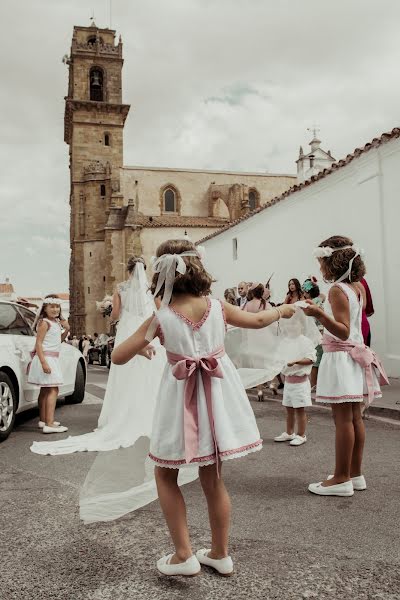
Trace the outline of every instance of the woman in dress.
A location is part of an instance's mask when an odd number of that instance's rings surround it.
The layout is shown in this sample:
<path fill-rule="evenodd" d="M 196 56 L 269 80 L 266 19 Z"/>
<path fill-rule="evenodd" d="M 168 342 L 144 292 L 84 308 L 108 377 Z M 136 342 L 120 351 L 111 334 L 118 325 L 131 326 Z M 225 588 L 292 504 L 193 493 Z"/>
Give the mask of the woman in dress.
<path fill-rule="evenodd" d="M 302 290 L 301 285 L 298 279 L 293 278 L 288 281 L 288 291 L 284 303 L 287 304 L 293 304 L 303 299 L 304 298 Z"/>
<path fill-rule="evenodd" d="M 152 410 L 165 361 L 165 353 L 162 347 L 155 342 L 156 355 L 151 362 L 141 355 L 126 366 L 111 366 L 107 387 L 97 429 L 84 435 L 74 436 L 55 442 L 34 442 L 30 448 L 34 453 L 56 455 L 84 451 L 103 451 L 132 446 L 140 436 L 148 435 L 151 428 Z M 114 297 L 113 318 L 119 318 L 116 339 L 116 345 L 123 341 L 147 318 L 153 313 L 156 307 L 149 291 L 143 258 L 133 256 L 129 259 L 127 267 L 128 279 L 118 285 Z M 146 412 L 142 411 L 143 398 L 141 394 L 146 389 Z M 135 389 L 142 391 L 135 395 Z"/>

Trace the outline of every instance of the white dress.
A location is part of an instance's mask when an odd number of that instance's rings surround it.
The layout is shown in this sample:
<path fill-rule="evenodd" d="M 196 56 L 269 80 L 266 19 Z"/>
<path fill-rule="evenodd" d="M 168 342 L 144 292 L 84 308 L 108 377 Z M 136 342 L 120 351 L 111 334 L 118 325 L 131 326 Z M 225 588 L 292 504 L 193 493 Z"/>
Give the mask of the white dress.
<path fill-rule="evenodd" d="M 59 356 L 61 349 L 61 344 L 62 330 L 59 323 L 46 318 L 42 320 L 48 324 L 48 329 L 43 341 L 42 345 L 46 360 L 51 370 L 50 375 L 44 372 L 38 355 L 35 353 L 29 366 L 28 383 L 44 387 L 56 387 L 63 384 L 63 378 L 60 363 Z"/>
<path fill-rule="evenodd" d="M 251 406 L 237 371 L 230 358 L 225 354 L 218 359 L 223 378 L 211 377 L 211 402 L 219 459 L 224 460 L 238 457 L 262 449 L 262 442 Z M 178 380 L 173 374 L 171 364 L 166 363 L 156 403 L 152 432 L 149 457 L 156 465 L 171 468 L 180 468 L 187 465 L 185 455 L 184 416 L 184 396 L 185 380 Z M 208 356 L 217 349 L 223 347 L 226 330 L 224 311 L 220 301 L 207 298 L 207 310 L 199 323 L 194 323 L 169 306 L 158 311 L 159 336 L 167 352 L 196 359 Z M 198 452 L 191 462 L 200 466 L 216 462 L 215 446 L 207 408 L 205 392 L 201 375 L 198 370 L 197 380 Z"/>
<path fill-rule="evenodd" d="M 312 406 L 311 395 L 311 386 L 309 377 L 312 369 L 313 364 L 307 365 L 296 365 L 290 367 L 286 365 L 282 370 L 282 373 L 285 377 L 285 382 L 283 394 L 283 400 L 282 405 L 286 407 L 296 408 L 300 408 L 308 406 Z M 314 363 L 316 359 L 316 351 L 312 341 L 301 336 L 304 340 L 304 345 L 305 351 L 302 352 L 303 356 L 298 356 L 298 360 L 305 358 L 310 360 Z M 290 377 L 299 378 L 297 382 Z"/>
<path fill-rule="evenodd" d="M 363 402 L 368 396 L 368 389 L 366 383 L 364 369 L 345 351 L 337 351 L 335 352 L 324 352 L 319 369 L 316 394 L 317 402 L 330 404 L 348 402 Z M 343 290 L 349 300 L 350 318 L 350 331 L 349 340 L 357 344 L 364 344 L 361 328 L 362 308 L 362 300 L 351 287 L 343 283 L 336 284 Z M 374 397 L 379 399 L 382 395 L 375 370 L 373 371 Z M 334 318 L 328 294 L 325 304 L 325 313 L 332 318 Z M 328 333 L 335 340 L 339 339 Z"/>

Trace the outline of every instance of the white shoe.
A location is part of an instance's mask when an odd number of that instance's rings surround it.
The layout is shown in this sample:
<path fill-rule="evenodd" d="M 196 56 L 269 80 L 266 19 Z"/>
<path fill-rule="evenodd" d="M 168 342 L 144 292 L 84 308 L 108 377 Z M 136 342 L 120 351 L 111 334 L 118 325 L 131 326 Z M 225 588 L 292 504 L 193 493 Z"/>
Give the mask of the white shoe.
<path fill-rule="evenodd" d="M 59 433 L 63 433 L 69 430 L 68 429 L 68 428 L 60 425 L 51 427 L 46 425 L 44 425 L 43 429 L 42 427 L 42 432 L 45 434 Z"/>
<path fill-rule="evenodd" d="M 225 557 L 221 559 L 213 559 L 208 556 L 210 549 L 201 549 L 197 551 L 196 556 L 199 562 L 204 565 L 211 567 L 217 571 L 221 575 L 227 577 L 233 575 L 233 562 L 230 556 Z"/>
<path fill-rule="evenodd" d="M 39 420 L 38 425 L 39 428 L 42 429 L 43 429 L 46 424 L 45 422 Z M 54 421 L 54 426 L 58 427 L 59 425 L 60 427 L 60 422 Z"/>
<path fill-rule="evenodd" d="M 306 435 L 303 436 L 297 435 L 290 441 L 290 445 L 293 446 L 299 446 L 307 442 L 307 438 Z"/>
<path fill-rule="evenodd" d="M 198 560 L 195 555 L 193 555 L 183 563 L 174 564 L 170 564 L 170 561 L 174 554 L 170 554 L 163 557 L 157 561 L 157 567 L 160 572 L 165 575 L 172 576 L 195 576 L 201 573 L 201 566 Z"/>
<path fill-rule="evenodd" d="M 363 491 L 367 489 L 366 481 L 364 476 L 363 475 L 351 478 L 351 480 L 353 484 L 353 489 L 356 491 Z M 335 476 L 329 475 L 327 479 L 331 479 Z"/>
<path fill-rule="evenodd" d="M 322 486 L 322 482 L 317 483 L 313 483 L 309 485 L 308 490 L 312 493 L 319 495 L 328 496 L 353 496 L 354 492 L 352 481 L 348 481 L 343 483 L 330 486 Z"/>
<path fill-rule="evenodd" d="M 274 441 L 277 442 L 283 442 L 295 440 L 296 434 L 289 434 L 285 432 L 282 433 L 282 434 L 274 438 Z"/>

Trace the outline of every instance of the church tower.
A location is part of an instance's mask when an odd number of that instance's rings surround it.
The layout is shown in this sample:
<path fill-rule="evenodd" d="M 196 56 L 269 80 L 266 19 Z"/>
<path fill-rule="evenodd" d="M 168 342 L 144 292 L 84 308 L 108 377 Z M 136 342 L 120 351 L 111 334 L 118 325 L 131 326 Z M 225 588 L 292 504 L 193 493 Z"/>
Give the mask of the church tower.
<path fill-rule="evenodd" d="M 70 271 L 70 311 L 71 331 L 76 334 L 89 333 L 104 330 L 103 317 L 94 310 L 95 302 L 102 300 L 106 292 L 112 291 L 107 286 L 110 277 L 107 271 L 108 258 L 106 254 L 105 231 L 111 206 L 119 206 L 123 203 L 120 188 L 120 170 L 123 165 L 123 128 L 130 106 L 122 103 L 122 41 L 115 43 L 115 30 L 99 29 L 94 23 L 89 27 L 74 27 L 70 56 L 65 59 L 69 69 L 68 94 L 65 99 L 65 142 L 69 145 L 70 195 L 71 216 L 70 225 L 71 254 Z"/>

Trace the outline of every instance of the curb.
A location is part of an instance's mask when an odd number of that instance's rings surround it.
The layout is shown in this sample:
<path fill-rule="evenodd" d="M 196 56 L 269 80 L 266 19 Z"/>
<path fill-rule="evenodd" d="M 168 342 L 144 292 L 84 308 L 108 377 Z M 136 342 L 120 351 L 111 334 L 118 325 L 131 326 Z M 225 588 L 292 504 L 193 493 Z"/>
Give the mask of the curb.
<path fill-rule="evenodd" d="M 398 409 L 394 408 L 377 406 L 372 405 L 366 412 L 366 418 L 374 418 L 374 417 L 391 419 L 393 420 L 400 421 L 400 404 Z M 264 402 L 273 402 L 281 404 L 282 400 L 282 396 L 280 395 L 276 397 L 270 396 L 266 394 L 264 396 Z M 313 401 L 313 405 L 309 408 L 316 408 L 321 410 L 330 411 L 330 407 L 325 405 L 320 404 Z M 257 401 L 257 394 L 253 392 L 246 392 L 250 400 L 254 401 L 258 404 L 262 404 Z"/>

